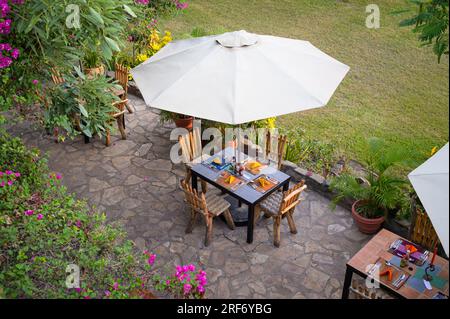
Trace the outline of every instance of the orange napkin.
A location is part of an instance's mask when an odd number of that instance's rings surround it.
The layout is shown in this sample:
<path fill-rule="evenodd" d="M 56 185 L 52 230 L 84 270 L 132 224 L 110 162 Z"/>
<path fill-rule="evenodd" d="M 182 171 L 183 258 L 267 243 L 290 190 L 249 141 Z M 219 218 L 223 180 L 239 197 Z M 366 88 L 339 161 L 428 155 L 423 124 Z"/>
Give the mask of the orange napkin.
<path fill-rule="evenodd" d="M 405 249 L 408 251 L 409 250 L 411 254 L 412 254 L 417 251 L 417 248 L 415 246 L 411 245 L 405 245 Z"/>
<path fill-rule="evenodd" d="M 392 269 L 391 268 L 387 268 L 387 269 L 380 273 L 380 276 L 383 276 L 388 275 L 388 280 L 391 281 L 392 281 L 393 273 Z"/>

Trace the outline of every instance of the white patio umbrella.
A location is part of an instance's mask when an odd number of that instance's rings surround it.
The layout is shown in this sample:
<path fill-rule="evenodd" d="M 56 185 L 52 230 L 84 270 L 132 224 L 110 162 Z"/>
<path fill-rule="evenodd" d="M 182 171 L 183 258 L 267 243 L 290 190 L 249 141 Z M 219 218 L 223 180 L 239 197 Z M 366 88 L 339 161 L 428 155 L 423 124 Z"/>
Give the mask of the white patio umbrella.
<path fill-rule="evenodd" d="M 171 42 L 149 59 L 132 70 L 131 73 L 145 100 L 146 104 L 152 107 L 229 124 L 238 124 L 323 106 L 327 104 L 339 84 L 350 68 L 324 53 L 306 41 L 283 38 L 273 36 L 252 34 L 245 31 L 238 31 L 218 35 Z"/>
<path fill-rule="evenodd" d="M 447 255 L 449 254 L 449 145 L 448 143 L 429 159 L 409 174 L 408 176 L 431 221 Z"/>

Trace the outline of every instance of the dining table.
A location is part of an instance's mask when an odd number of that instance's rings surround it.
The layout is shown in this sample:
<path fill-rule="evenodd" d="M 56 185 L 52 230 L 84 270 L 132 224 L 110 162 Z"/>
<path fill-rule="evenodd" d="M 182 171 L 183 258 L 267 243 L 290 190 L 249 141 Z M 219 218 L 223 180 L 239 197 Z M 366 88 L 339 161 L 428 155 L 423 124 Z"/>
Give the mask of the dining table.
<path fill-rule="evenodd" d="M 233 147 L 228 147 L 211 156 L 203 157 L 203 161 L 195 165 L 191 168 L 192 176 L 191 182 L 192 188 L 197 190 L 197 186 L 199 178 L 214 186 L 223 192 L 238 200 L 239 202 L 248 206 L 247 218 L 244 222 L 240 222 L 237 226 L 247 226 L 247 243 L 253 243 L 253 238 L 255 211 L 255 207 L 273 193 L 280 190 L 284 191 L 288 190 L 291 177 L 278 169 L 272 164 L 264 159 L 254 158 L 240 151 Z M 212 165 L 212 161 L 216 158 L 224 159 L 225 166 L 233 161 L 233 157 L 239 163 L 243 165 L 250 161 L 256 161 L 264 164 L 260 171 L 256 173 L 254 171 L 250 172 L 243 170 L 242 175 L 237 172 L 230 173 L 241 180 L 240 184 L 233 188 L 229 187 L 218 181 L 226 169 L 217 168 Z M 262 191 L 255 186 L 255 181 L 262 176 L 267 176 L 270 180 L 274 182 L 272 188 Z"/>
<path fill-rule="evenodd" d="M 402 237 L 386 229 L 382 229 L 359 251 L 347 262 L 344 283 L 342 293 L 342 299 L 348 299 L 353 273 L 365 278 L 370 275 L 381 287 L 400 299 L 444 299 L 448 298 L 449 292 L 449 263 L 447 259 L 437 256 Z M 383 263 L 400 270 L 405 276 L 403 285 L 392 285 L 389 281 L 381 280 L 380 273 L 378 279 L 371 275 L 371 270 L 381 259 Z M 401 268 L 401 260 L 405 258 L 400 257 L 392 245 L 399 241 L 403 243 L 409 243 L 420 251 L 424 251 L 425 256 L 422 263 L 409 262 Z M 425 283 L 424 277 L 427 274 L 431 276 Z M 431 262 L 433 262 L 434 270 L 429 267 Z M 391 281 L 395 283 L 396 278 Z"/>

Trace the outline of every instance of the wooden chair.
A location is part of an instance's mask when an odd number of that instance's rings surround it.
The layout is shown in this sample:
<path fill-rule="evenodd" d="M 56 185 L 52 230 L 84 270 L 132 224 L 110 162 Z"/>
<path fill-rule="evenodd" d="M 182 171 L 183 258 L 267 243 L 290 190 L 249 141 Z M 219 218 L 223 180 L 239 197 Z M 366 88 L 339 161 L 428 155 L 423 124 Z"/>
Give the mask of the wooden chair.
<path fill-rule="evenodd" d="M 276 163 L 278 169 L 281 169 L 282 161 L 284 159 L 286 151 L 287 140 L 287 136 L 285 135 L 272 136 L 272 135 L 269 129 L 266 134 L 266 143 L 265 154 L 267 158 L 271 161 Z M 272 145 L 275 144 L 275 148 L 276 152 L 275 155 L 272 151 Z"/>
<path fill-rule="evenodd" d="M 127 67 L 117 63 L 115 65 L 115 78 L 122 87 L 124 91 L 124 93 L 120 98 L 124 100 L 127 100 L 128 96 L 127 97 L 128 91 L 129 72 L 128 67 Z M 128 103 L 125 105 L 129 113 L 133 113 L 133 111 Z"/>
<path fill-rule="evenodd" d="M 288 221 L 291 234 L 296 234 L 297 231 L 293 217 L 293 213 L 297 205 L 303 200 L 298 197 L 307 187 L 304 181 L 302 181 L 284 192 L 276 192 L 270 196 L 258 205 L 257 206 L 255 212 L 255 225 L 259 218 L 260 210 L 264 212 L 266 217 L 273 217 L 274 246 L 279 247 L 280 245 L 280 231 L 282 218 L 286 217 Z"/>
<path fill-rule="evenodd" d="M 206 225 L 205 246 L 209 246 L 212 238 L 213 223 L 213 219 L 223 213 L 226 221 L 229 228 L 233 230 L 236 228 L 229 209 L 230 205 L 225 199 L 214 194 L 210 193 L 206 195 L 203 193 L 198 194 L 198 192 L 190 186 L 184 179 L 181 183 L 181 187 L 185 195 L 185 200 L 191 211 L 190 219 L 185 233 L 192 233 L 193 228 L 198 214 L 202 214 L 205 219 Z"/>
<path fill-rule="evenodd" d="M 111 115 L 113 119 L 115 119 L 117 122 L 120 133 L 123 140 L 126 140 L 125 123 L 125 107 L 128 100 L 123 100 L 112 103 L 114 107 L 115 105 L 119 111 Z M 111 142 L 111 137 L 110 130 L 107 130 L 106 133 L 106 143 L 105 141 L 106 146 L 110 146 Z"/>
<path fill-rule="evenodd" d="M 209 156 L 202 154 L 202 149 L 200 129 L 201 128 L 195 127 L 192 131 L 185 135 L 179 136 L 179 143 L 182 151 L 183 161 L 186 171 L 185 182 L 189 183 L 192 177 L 191 168 L 195 165 L 201 162 L 209 157 Z M 207 183 L 203 180 L 201 180 L 201 184 L 202 190 L 205 194 L 207 191 Z"/>
<path fill-rule="evenodd" d="M 352 295 L 353 299 L 389 299 L 391 298 L 386 298 L 387 295 L 380 289 L 373 288 L 369 289 L 365 284 L 364 280 L 353 279 L 352 282 L 352 286 L 351 284 L 350 290 L 353 294 Z"/>
<path fill-rule="evenodd" d="M 418 244 L 424 248 L 428 250 L 433 250 L 435 246 L 439 239 L 429 218 L 427 214 L 419 207 L 415 207 L 413 210 L 412 223 L 409 232 L 409 237 L 411 241 Z"/>
<path fill-rule="evenodd" d="M 64 83 L 65 81 L 65 80 L 61 74 L 56 68 L 52 68 L 51 70 L 51 74 L 52 80 L 55 85 L 60 85 Z"/>

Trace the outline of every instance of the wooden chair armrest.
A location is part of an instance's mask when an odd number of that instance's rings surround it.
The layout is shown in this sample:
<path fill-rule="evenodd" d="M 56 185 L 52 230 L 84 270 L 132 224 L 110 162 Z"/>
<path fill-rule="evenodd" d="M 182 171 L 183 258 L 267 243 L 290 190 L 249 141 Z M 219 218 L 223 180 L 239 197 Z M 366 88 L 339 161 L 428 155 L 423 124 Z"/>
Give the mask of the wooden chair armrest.
<path fill-rule="evenodd" d="M 123 100 L 122 100 L 114 102 L 111 104 L 114 106 L 124 103 L 128 103 L 130 101 L 127 99 Z"/>
<path fill-rule="evenodd" d="M 111 116 L 114 118 L 120 117 L 119 116 L 124 114 L 125 112 L 125 110 L 122 111 L 117 113 L 115 113 Z"/>

